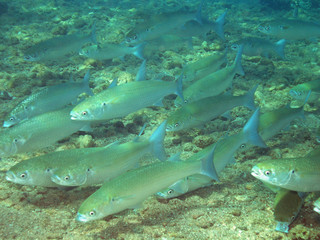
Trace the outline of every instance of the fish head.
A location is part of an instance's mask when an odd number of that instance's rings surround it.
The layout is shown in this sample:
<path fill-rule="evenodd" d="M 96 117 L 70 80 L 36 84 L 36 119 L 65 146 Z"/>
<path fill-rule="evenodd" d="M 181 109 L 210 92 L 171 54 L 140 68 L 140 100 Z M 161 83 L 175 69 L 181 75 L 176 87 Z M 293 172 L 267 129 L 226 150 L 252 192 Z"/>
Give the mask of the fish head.
<path fill-rule="evenodd" d="M 263 25 L 259 25 L 258 27 L 258 31 L 259 31 L 266 34 L 272 34 L 272 31 L 274 27 L 270 24 L 267 24 Z"/>
<path fill-rule="evenodd" d="M 167 120 L 166 131 L 178 131 L 189 127 L 193 117 L 192 115 L 187 108 L 182 107 L 174 112 L 170 115 L 169 116 Z"/>
<path fill-rule="evenodd" d="M 0 156 L 10 156 L 15 154 L 18 153 L 19 150 L 21 146 L 23 146 L 27 139 L 21 136 L 15 136 L 17 137 L 6 139 L 2 139 L 4 140 L 0 142 Z"/>
<path fill-rule="evenodd" d="M 87 175 L 86 171 L 79 171 L 79 170 L 75 168 L 71 169 L 61 168 L 54 172 L 55 173 L 51 176 L 51 180 L 57 184 L 65 186 L 79 186 L 85 184 L 87 180 Z"/>
<path fill-rule="evenodd" d="M 19 118 L 13 115 L 11 116 L 6 120 L 4 121 L 3 126 L 4 127 L 10 127 L 16 124 L 21 121 Z"/>
<path fill-rule="evenodd" d="M 82 222 L 87 222 L 103 218 L 114 213 L 118 212 L 116 207 L 115 209 L 114 204 L 114 199 L 109 193 L 101 195 L 99 191 L 100 189 L 94 193 L 85 200 L 80 207 L 77 214 L 76 220 Z"/>
<path fill-rule="evenodd" d="M 130 37 L 126 37 L 125 40 L 126 45 L 127 44 L 131 44 L 136 42 L 137 40 L 138 42 L 137 38 L 138 40 L 138 36 L 139 35 L 135 34 Z"/>
<path fill-rule="evenodd" d="M 76 106 L 70 113 L 71 119 L 74 120 L 92 120 L 94 119 L 94 115 L 92 113 L 91 109 L 86 107 L 82 108 L 78 106 Z"/>
<path fill-rule="evenodd" d="M 181 195 L 181 194 L 176 192 L 174 188 L 170 188 L 170 187 L 166 189 L 160 192 L 159 192 L 156 194 L 158 198 L 167 199 L 173 198 Z"/>
<path fill-rule="evenodd" d="M 44 54 L 44 52 L 43 54 L 40 50 L 40 52 L 34 52 L 26 53 L 24 56 L 24 60 L 26 61 L 33 62 L 41 60 L 41 59 Z"/>
<path fill-rule="evenodd" d="M 98 101 L 94 98 L 89 98 L 75 107 L 74 107 L 70 113 L 72 121 L 73 120 L 78 120 L 89 121 L 101 119 L 101 116 L 107 113 L 108 112 L 112 112 L 112 100 L 109 102 L 102 101 Z"/>
<path fill-rule="evenodd" d="M 7 171 L 6 176 L 6 180 L 12 182 L 19 184 L 26 185 L 33 185 L 33 183 L 32 178 L 31 178 L 28 170 L 24 170 L 23 169 L 19 170 L 11 170 Z"/>
<path fill-rule="evenodd" d="M 42 186 L 49 186 L 53 185 L 50 179 L 50 177 L 52 174 L 53 169 L 49 167 L 45 166 L 46 167 L 41 167 L 33 165 L 32 162 L 24 161 L 22 162 L 17 164 L 8 170 L 6 174 L 6 179 L 9 181 L 19 184 L 23 185 Z"/>
<path fill-rule="evenodd" d="M 230 48 L 232 49 L 230 50 L 237 51 L 240 49 L 240 44 L 239 43 L 236 43 L 232 44 Z"/>
<path fill-rule="evenodd" d="M 190 98 L 186 97 L 185 95 L 184 97 L 184 101 L 181 101 L 183 100 L 179 97 L 176 98 L 174 102 L 174 103 L 176 107 L 180 107 L 183 106 L 183 105 L 188 103 L 191 102 Z"/>
<path fill-rule="evenodd" d="M 290 165 L 281 163 L 280 160 L 270 160 L 272 161 L 267 161 L 260 163 L 259 163 L 252 168 L 251 174 L 256 178 L 262 181 L 270 184 L 275 186 L 284 187 L 288 184 L 295 170 L 291 168 Z"/>
<path fill-rule="evenodd" d="M 79 55 L 82 55 L 88 57 L 92 56 L 92 54 L 98 50 L 98 46 L 96 45 L 90 45 L 92 46 L 85 47 L 81 49 L 80 48 Z"/>
<path fill-rule="evenodd" d="M 289 91 L 289 94 L 294 98 L 298 100 L 305 100 L 309 92 L 309 90 L 305 89 L 302 87 L 297 86 L 293 88 Z"/>

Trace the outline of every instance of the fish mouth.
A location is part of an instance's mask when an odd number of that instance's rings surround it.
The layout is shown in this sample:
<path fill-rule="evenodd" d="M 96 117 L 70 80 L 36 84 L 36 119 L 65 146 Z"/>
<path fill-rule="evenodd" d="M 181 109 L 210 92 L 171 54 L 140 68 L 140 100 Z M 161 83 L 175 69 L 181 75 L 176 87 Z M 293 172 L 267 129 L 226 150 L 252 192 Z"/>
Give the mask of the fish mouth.
<path fill-rule="evenodd" d="M 80 222 L 88 222 L 89 221 L 85 215 L 78 213 L 77 214 L 76 220 Z"/>
<path fill-rule="evenodd" d="M 51 180 L 57 184 L 61 184 L 61 178 L 60 177 L 56 175 L 52 175 L 51 178 Z"/>
<path fill-rule="evenodd" d="M 3 127 L 7 128 L 12 126 L 13 125 L 15 124 L 5 121 L 4 120 Z"/>
<path fill-rule="evenodd" d="M 74 113 L 75 112 L 70 112 L 71 120 L 79 120 L 80 119 L 78 114 Z"/>
<path fill-rule="evenodd" d="M 13 172 L 9 171 L 6 173 L 6 180 L 9 181 L 13 182 L 16 178 L 15 174 Z"/>
<path fill-rule="evenodd" d="M 315 206 L 313 210 L 320 214 L 320 205 L 319 207 Z"/>
<path fill-rule="evenodd" d="M 256 178 L 260 179 L 261 177 L 260 178 L 261 173 L 260 175 L 260 169 L 256 166 L 254 166 L 251 171 L 251 175 L 255 177 Z"/>

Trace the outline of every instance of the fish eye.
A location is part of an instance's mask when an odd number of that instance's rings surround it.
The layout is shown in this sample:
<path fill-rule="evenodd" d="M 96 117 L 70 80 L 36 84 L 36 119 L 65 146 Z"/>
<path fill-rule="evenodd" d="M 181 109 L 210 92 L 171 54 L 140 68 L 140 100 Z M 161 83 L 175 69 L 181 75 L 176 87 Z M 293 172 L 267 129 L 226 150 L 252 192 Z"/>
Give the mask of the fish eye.
<path fill-rule="evenodd" d="M 269 176 L 271 173 L 271 171 L 269 170 L 267 170 L 263 173 L 267 176 Z"/>
<path fill-rule="evenodd" d="M 13 141 L 14 143 L 18 143 L 19 140 L 18 139 L 14 139 Z"/>
<path fill-rule="evenodd" d="M 87 170 L 87 172 L 90 172 L 91 171 L 89 167 Z"/>
<path fill-rule="evenodd" d="M 291 173 L 294 174 L 295 172 L 295 170 L 292 170 Z"/>
<path fill-rule="evenodd" d="M 236 50 L 238 49 L 238 45 L 237 44 L 233 44 L 231 47 L 231 49 Z"/>
<path fill-rule="evenodd" d="M 188 103 L 188 100 L 184 100 L 184 103 Z"/>
<path fill-rule="evenodd" d="M 11 118 L 8 120 L 13 121 L 16 119 L 14 117 L 9 117 Z"/>
<path fill-rule="evenodd" d="M 175 125 L 173 126 L 178 127 L 179 125 L 179 123 L 175 123 Z"/>
<path fill-rule="evenodd" d="M 107 104 L 108 103 L 104 102 L 103 101 L 102 106 L 106 106 Z"/>
<path fill-rule="evenodd" d="M 46 172 L 50 172 L 50 170 L 52 169 L 48 168 L 47 167 Z"/>
<path fill-rule="evenodd" d="M 242 144 L 240 147 L 240 149 L 242 149 L 246 148 L 246 144 Z"/>
<path fill-rule="evenodd" d="M 172 189 L 170 189 L 166 192 L 169 194 L 175 193 L 174 192 L 174 190 Z"/>
<path fill-rule="evenodd" d="M 302 95 L 301 92 L 296 93 L 299 95 L 297 96 L 301 96 Z"/>
<path fill-rule="evenodd" d="M 20 173 L 20 178 L 26 178 L 27 176 L 27 174 L 26 173 L 22 173 L 21 175 Z"/>
<path fill-rule="evenodd" d="M 97 213 L 93 210 L 89 212 L 90 217 L 91 216 L 93 216 Z"/>
<path fill-rule="evenodd" d="M 87 111 L 83 111 L 82 114 L 84 116 L 88 115 L 87 114 Z"/>
<path fill-rule="evenodd" d="M 68 176 L 67 174 L 64 178 L 64 180 L 69 180 L 70 178 L 69 174 Z"/>

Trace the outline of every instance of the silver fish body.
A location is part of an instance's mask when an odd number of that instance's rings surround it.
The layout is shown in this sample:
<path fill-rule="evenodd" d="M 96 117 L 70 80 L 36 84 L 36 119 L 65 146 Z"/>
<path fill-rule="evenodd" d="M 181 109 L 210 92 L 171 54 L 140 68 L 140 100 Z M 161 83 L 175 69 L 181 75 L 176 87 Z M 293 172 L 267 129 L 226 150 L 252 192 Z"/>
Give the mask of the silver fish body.
<path fill-rule="evenodd" d="M 68 107 L 64 109 L 51 112 L 45 113 L 23 121 L 19 124 L 10 128 L 5 129 L 1 131 L 0 140 L 0 156 L 9 156 L 18 153 L 26 152 L 43 148 L 48 146 L 78 131 L 89 124 L 81 121 L 77 122 L 71 120 L 69 115 L 71 108 Z"/>
<path fill-rule="evenodd" d="M 83 82 L 79 83 L 75 82 L 70 82 L 44 88 L 40 90 L 28 97 L 17 105 L 11 112 L 8 117 L 4 122 L 3 127 L 10 127 L 18 123 L 23 120 L 28 119 L 37 115 L 52 111 L 57 110 L 76 100 L 79 95 L 80 94 L 85 92 L 89 95 L 94 95 L 89 87 L 89 71 L 85 76 Z"/>
<path fill-rule="evenodd" d="M 308 39 L 319 38 L 320 36 L 320 25 L 316 23 L 312 22 L 310 22 L 294 19 L 279 19 L 281 20 L 276 20 L 259 26 L 258 29 L 260 32 L 277 37 L 278 38 L 290 40 L 295 40 Z"/>
<path fill-rule="evenodd" d="M 182 90 L 182 76 L 175 82 L 168 82 L 151 80 L 147 81 L 136 81 L 109 88 L 85 100 L 72 109 L 70 114 L 72 120 L 106 120 L 114 118 L 123 117 L 142 108 L 161 103 L 161 100 L 166 96 L 173 93 L 177 94 L 183 99 Z"/>
<path fill-rule="evenodd" d="M 278 42 L 274 43 L 268 40 L 261 38 L 252 37 L 248 37 L 248 38 L 243 39 L 231 45 L 231 49 L 236 51 L 241 47 L 239 46 L 243 45 L 243 54 L 249 56 L 259 56 L 268 57 L 272 54 L 276 54 L 283 59 L 285 58 L 284 48 L 285 46 L 286 41 L 283 39 L 279 40 Z"/>
<path fill-rule="evenodd" d="M 28 49 L 25 54 L 24 59 L 27 61 L 35 62 L 36 61 L 55 61 L 62 58 L 71 53 L 75 53 L 79 51 L 81 47 L 87 43 L 96 43 L 95 28 L 94 26 L 92 33 L 88 36 L 83 36 L 79 34 L 73 34 L 62 36 L 52 38 L 41 42 Z"/>

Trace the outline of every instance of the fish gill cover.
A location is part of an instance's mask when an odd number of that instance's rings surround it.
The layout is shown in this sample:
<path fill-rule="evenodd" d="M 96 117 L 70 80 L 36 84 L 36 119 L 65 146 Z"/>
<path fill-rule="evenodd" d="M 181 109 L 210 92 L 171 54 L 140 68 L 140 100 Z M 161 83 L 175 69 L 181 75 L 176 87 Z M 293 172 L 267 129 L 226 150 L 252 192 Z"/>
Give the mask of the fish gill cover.
<path fill-rule="evenodd" d="M 286 180 L 295 180 L 291 190 L 315 189 L 319 177 L 317 156 L 319 147 L 320 111 L 319 97 L 320 61 L 319 41 L 320 35 L 319 0 L 288 0 L 274 1 L 252 0 L 183 1 L 107 0 L 60 0 L 18 1 L 0 0 L 0 106 L 1 124 L 6 123 L 0 131 L 1 176 L 0 180 L 1 238 L 6 239 L 267 239 L 319 239 L 320 232 L 319 211 L 319 192 L 311 192 L 308 196 L 285 189 L 285 181 L 280 187 L 276 179 L 266 188 L 264 183 L 254 177 L 255 166 L 276 158 L 288 172 Z M 167 118 L 191 105 L 197 107 L 198 102 L 202 105 L 184 117 L 195 124 L 168 132 Z M 80 214 L 84 203 L 91 208 L 86 214 L 103 218 L 84 224 L 87 218 Z M 250 108 L 243 107 L 242 99 L 230 106 L 229 99 L 241 99 L 250 89 Z M 8 124 L 16 108 L 24 114 L 20 122 Z M 306 159 L 301 170 L 301 162 L 286 164 L 284 159 Z M 82 106 L 88 106 L 77 113 L 80 118 L 72 119 L 70 113 Z M 203 100 L 204 97 L 216 99 L 213 107 Z M 270 177 L 272 168 L 258 173 Z M 93 111 L 101 117 L 89 118 Z M 303 184 L 304 188 L 294 188 Z M 152 173 L 143 169 L 152 169 Z"/>

